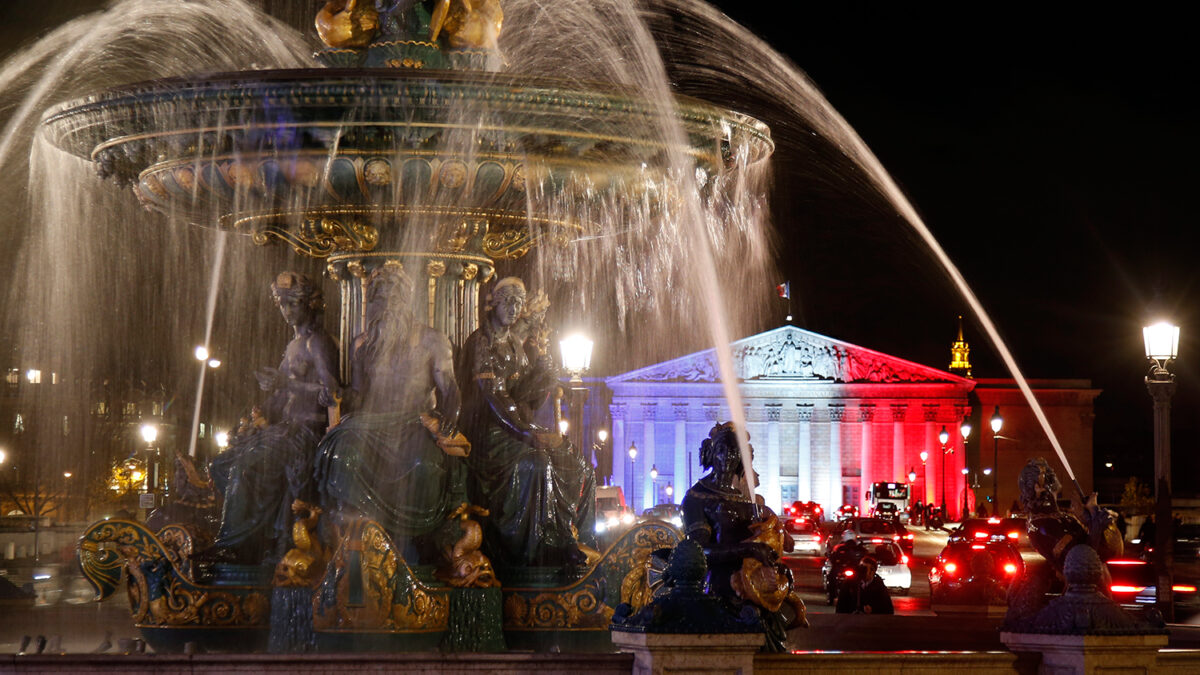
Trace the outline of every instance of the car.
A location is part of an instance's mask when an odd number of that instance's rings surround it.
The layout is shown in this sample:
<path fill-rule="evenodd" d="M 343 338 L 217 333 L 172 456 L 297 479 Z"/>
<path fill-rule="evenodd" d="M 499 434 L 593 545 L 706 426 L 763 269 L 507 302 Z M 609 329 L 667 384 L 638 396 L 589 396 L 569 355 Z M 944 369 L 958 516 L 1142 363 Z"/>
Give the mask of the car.
<path fill-rule="evenodd" d="M 837 509 L 834 514 L 834 520 L 840 522 L 850 518 L 859 517 L 859 510 L 857 506 L 846 504 Z"/>
<path fill-rule="evenodd" d="M 913 553 L 915 542 L 915 535 L 907 529 L 907 527 L 896 520 L 885 522 L 890 522 L 894 533 L 892 539 L 900 546 L 903 551 L 911 557 Z"/>
<path fill-rule="evenodd" d="M 948 543 L 932 564 L 929 573 L 931 602 L 946 602 L 956 604 L 1005 604 L 1005 595 L 1009 586 L 1024 573 L 1024 562 L 1015 545 L 1004 536 L 997 540 L 975 541 L 961 538 Z"/>
<path fill-rule="evenodd" d="M 1132 610 L 1142 610 L 1155 604 L 1157 600 L 1157 579 L 1153 564 L 1143 560 L 1133 559 L 1112 559 L 1105 562 L 1111 576 L 1110 591 L 1114 600 L 1124 608 Z M 1191 583 L 1175 578 L 1173 582 L 1173 600 L 1177 612 L 1193 614 L 1200 611 L 1200 594 L 1195 583 Z"/>
<path fill-rule="evenodd" d="M 882 540 L 877 542 L 867 542 L 853 541 L 841 543 L 834 547 L 824 561 L 822 568 L 823 584 L 828 602 L 831 606 L 836 599 L 838 585 L 860 573 L 859 564 L 864 556 L 870 555 L 880 563 L 877 572 L 889 590 L 902 594 L 907 594 L 911 588 L 912 576 L 908 566 L 910 559 L 894 542 Z"/>
<path fill-rule="evenodd" d="M 948 542 L 968 541 L 978 543 L 1005 541 L 1017 545 L 1021 543 L 1023 535 L 1027 538 L 1026 520 L 1020 519 L 991 517 L 989 518 L 970 518 L 962 521 L 961 525 L 949 534 Z"/>
<path fill-rule="evenodd" d="M 873 517 L 889 520 L 899 518 L 899 510 L 896 504 L 892 502 L 880 502 L 873 507 L 870 514 Z"/>
<path fill-rule="evenodd" d="M 784 515 L 794 518 L 799 517 L 808 519 L 817 523 L 821 522 L 823 518 L 823 511 L 821 505 L 812 501 L 796 501 L 784 509 Z"/>
<path fill-rule="evenodd" d="M 805 517 L 789 517 L 784 522 L 785 529 L 793 537 L 795 544 L 794 554 L 802 553 L 821 554 L 823 550 L 823 535 L 816 522 Z"/>
<path fill-rule="evenodd" d="M 826 552 L 831 551 L 833 547 L 839 543 L 856 540 L 874 543 L 875 538 L 887 541 L 900 542 L 892 522 L 874 518 L 863 518 L 853 517 L 836 523 L 831 529 L 826 542 Z"/>
<path fill-rule="evenodd" d="M 660 504 L 644 510 L 642 514 L 642 518 L 652 518 L 664 521 L 681 528 L 683 523 L 682 516 L 682 512 L 679 505 L 673 504 Z"/>
<path fill-rule="evenodd" d="M 606 538 L 614 536 L 636 523 L 635 515 L 626 505 L 622 489 L 618 486 L 600 486 L 595 489 L 596 501 L 596 521 L 595 528 L 596 534 Z"/>

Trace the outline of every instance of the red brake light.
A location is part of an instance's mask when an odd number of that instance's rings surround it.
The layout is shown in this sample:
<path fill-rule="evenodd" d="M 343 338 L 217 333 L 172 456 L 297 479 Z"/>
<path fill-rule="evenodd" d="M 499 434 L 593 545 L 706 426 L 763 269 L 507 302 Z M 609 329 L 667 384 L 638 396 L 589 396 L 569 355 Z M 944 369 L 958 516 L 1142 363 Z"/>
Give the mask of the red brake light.
<path fill-rule="evenodd" d="M 909 561 L 909 559 L 907 555 L 902 555 L 901 558 L 901 563 L 907 565 Z"/>
<path fill-rule="evenodd" d="M 1107 561 L 1107 564 L 1112 565 L 1119 565 L 1123 566 L 1128 565 L 1145 565 L 1149 563 L 1139 560 L 1114 559 Z"/>
<path fill-rule="evenodd" d="M 1007 574 L 1015 574 L 1017 570 L 1017 566 L 1013 563 L 1008 563 L 1004 565 L 1004 569 Z"/>
<path fill-rule="evenodd" d="M 1019 538 L 1019 533 L 1015 531 L 1007 533 L 1007 537 L 1014 540 Z"/>
<path fill-rule="evenodd" d="M 1113 585 L 1111 587 L 1111 591 L 1115 593 L 1139 593 L 1147 589 L 1143 586 Z"/>
<path fill-rule="evenodd" d="M 981 531 L 977 531 L 973 533 L 973 537 L 978 539 L 981 538 L 986 538 L 990 535 L 986 532 Z"/>
<path fill-rule="evenodd" d="M 794 518 L 794 523 L 798 525 L 803 523 L 804 522 L 802 518 L 796 518 L 795 520 Z"/>
<path fill-rule="evenodd" d="M 982 544 L 972 544 L 971 546 L 972 550 L 983 550 L 987 547 L 986 546 Z"/>
<path fill-rule="evenodd" d="M 893 541 L 900 541 L 900 536 L 898 535 L 894 535 L 893 537 Z"/>
<path fill-rule="evenodd" d="M 820 542 L 821 540 L 821 535 L 818 533 L 813 535 L 816 542 Z"/>
<path fill-rule="evenodd" d="M 1173 585 L 1172 590 L 1176 592 L 1197 592 L 1197 587 L 1192 585 Z"/>
<path fill-rule="evenodd" d="M 956 572 L 957 568 L 956 564 L 952 562 L 948 562 L 944 564 L 944 569 L 948 574 L 952 574 Z"/>
<path fill-rule="evenodd" d="M 853 577 L 855 573 L 853 569 L 847 569 L 842 573 L 848 578 Z"/>
<path fill-rule="evenodd" d="M 910 534 L 905 535 L 905 539 L 912 540 L 914 539 L 914 535 L 910 533 Z"/>
<path fill-rule="evenodd" d="M 870 539 L 871 543 L 883 543 L 883 539 L 881 538 L 874 538 Z"/>
<path fill-rule="evenodd" d="M 986 521 L 990 524 L 998 524 L 1001 522 L 999 518 L 995 517 L 991 517 Z"/>

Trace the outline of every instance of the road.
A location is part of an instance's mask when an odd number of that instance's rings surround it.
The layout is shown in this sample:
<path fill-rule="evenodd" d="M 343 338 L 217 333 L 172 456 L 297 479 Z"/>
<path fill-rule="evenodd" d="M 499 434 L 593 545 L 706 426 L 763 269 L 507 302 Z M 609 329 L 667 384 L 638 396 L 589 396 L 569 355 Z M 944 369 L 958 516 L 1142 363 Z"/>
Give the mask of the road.
<path fill-rule="evenodd" d="M 912 575 L 912 587 L 907 595 L 893 594 L 892 600 L 897 615 L 908 616 L 933 616 L 930 606 L 930 593 L 928 579 L 929 566 L 944 547 L 948 536 L 945 531 L 927 531 L 923 528 L 909 527 L 914 536 L 914 552 L 909 565 Z M 820 571 L 823 560 L 822 555 L 801 554 L 786 557 L 785 562 L 793 572 L 795 583 L 811 614 L 833 613 L 834 608 L 828 605 L 823 589 Z"/>

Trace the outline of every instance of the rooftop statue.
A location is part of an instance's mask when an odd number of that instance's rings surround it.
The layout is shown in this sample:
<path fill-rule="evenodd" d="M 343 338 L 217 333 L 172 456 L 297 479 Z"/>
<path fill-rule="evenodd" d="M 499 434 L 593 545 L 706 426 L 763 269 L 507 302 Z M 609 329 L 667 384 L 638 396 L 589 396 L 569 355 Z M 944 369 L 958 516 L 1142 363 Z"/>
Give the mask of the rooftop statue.
<path fill-rule="evenodd" d="M 468 485 L 471 502 L 486 507 L 491 515 L 484 523 L 484 550 L 499 567 L 582 564 L 587 560 L 572 529 L 590 546 L 594 523 L 594 470 L 561 434 L 536 425 L 533 415 L 557 384 L 553 364 L 544 352 L 532 360 L 526 350 L 526 339 L 531 336 L 533 327 L 519 323 L 526 310 L 526 289 L 521 279 L 510 277 L 498 281 L 491 292 L 484 324 L 465 341 L 458 370 L 464 394 L 463 427 L 475 451 L 467 458 L 470 474 Z"/>
<path fill-rule="evenodd" d="M 806 624 L 804 604 L 794 591 L 791 572 L 780 560 L 783 552 L 792 550 L 794 543 L 772 511 L 760 503 L 747 500 L 741 487 L 746 479 L 733 423 L 715 425 L 701 445 L 700 454 L 701 465 L 710 471 L 688 490 L 681 503 L 685 536 L 704 547 L 708 568 L 708 588 L 735 614 L 741 614 L 747 606 L 756 608 L 767 636 L 766 651 L 783 651 L 787 629 Z M 793 618 L 788 620 L 781 611 L 784 604 L 792 608 Z"/>
<path fill-rule="evenodd" d="M 471 447 L 457 430 L 461 395 L 453 373 L 452 346 L 443 334 L 418 322 L 411 309 L 414 296 L 411 280 L 398 264 L 387 264 L 377 269 L 369 276 L 366 299 L 366 330 L 354 340 L 351 358 L 351 380 L 347 396 L 349 414 L 321 440 L 315 471 L 321 505 L 327 513 L 362 514 L 378 523 L 389 533 L 407 560 L 434 565 L 462 534 L 453 516 L 466 500 L 464 457 Z"/>
<path fill-rule="evenodd" d="M 340 386 L 336 376 L 337 347 L 322 325 L 324 301 L 320 287 L 306 277 L 293 272 L 282 272 L 271 285 L 272 296 L 284 319 L 295 331 L 278 368 L 263 368 L 255 373 L 261 388 L 268 393 L 265 402 L 255 410 L 256 423 L 247 424 L 231 441 L 230 447 L 213 460 L 210 471 L 215 487 L 224 497 L 220 527 L 211 554 L 220 559 L 245 563 L 274 562 L 290 547 L 288 540 L 293 503 L 311 491 L 312 459 L 318 441 L 336 415 Z"/>

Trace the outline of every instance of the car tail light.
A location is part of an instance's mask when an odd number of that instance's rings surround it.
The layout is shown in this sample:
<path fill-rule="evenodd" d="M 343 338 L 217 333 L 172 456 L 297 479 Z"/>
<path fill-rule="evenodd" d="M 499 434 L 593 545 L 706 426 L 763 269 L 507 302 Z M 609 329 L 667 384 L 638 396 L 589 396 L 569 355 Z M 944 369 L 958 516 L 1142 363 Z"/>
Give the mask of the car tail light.
<path fill-rule="evenodd" d="M 1004 565 L 1004 571 L 1008 574 L 1015 574 L 1017 570 L 1017 566 L 1013 563 L 1008 563 Z"/>
<path fill-rule="evenodd" d="M 990 524 L 998 524 L 1001 522 L 999 518 L 995 517 L 991 517 L 986 521 Z"/>
<path fill-rule="evenodd" d="M 1173 585 L 1172 590 L 1176 592 L 1189 592 L 1189 593 L 1197 591 L 1197 587 L 1192 585 Z"/>
<path fill-rule="evenodd" d="M 1146 590 L 1146 587 L 1142 586 L 1116 585 L 1112 585 L 1110 588 L 1113 593 L 1140 593 Z"/>
<path fill-rule="evenodd" d="M 1019 538 L 1019 533 L 1015 531 L 1007 533 L 1007 537 L 1015 540 Z"/>
<path fill-rule="evenodd" d="M 987 532 L 979 531 L 973 532 L 973 537 L 977 539 L 986 538 L 989 536 Z"/>
<path fill-rule="evenodd" d="M 900 541 L 900 539 L 901 539 L 899 535 L 894 535 L 893 537 L 893 541 Z"/>
<path fill-rule="evenodd" d="M 814 541 L 819 542 L 821 541 L 821 535 L 818 533 L 813 535 L 814 539 Z"/>
<path fill-rule="evenodd" d="M 855 573 L 853 569 L 847 569 L 843 571 L 844 576 L 848 578 L 853 577 Z"/>
<path fill-rule="evenodd" d="M 912 540 L 914 539 L 914 535 L 910 533 L 905 535 L 905 539 Z"/>
<path fill-rule="evenodd" d="M 804 522 L 802 518 L 796 518 L 795 520 L 794 518 L 794 523 L 798 525 L 803 523 Z"/>
<path fill-rule="evenodd" d="M 1113 565 L 1127 566 L 1140 565 L 1144 565 L 1149 564 L 1145 561 L 1138 560 L 1120 559 L 1108 560 L 1106 564 Z"/>
<path fill-rule="evenodd" d="M 973 544 L 971 547 L 972 550 L 983 550 L 987 547 L 986 546 L 982 544 Z"/>
<path fill-rule="evenodd" d="M 954 574 L 957 569 L 957 565 L 952 562 L 948 562 L 944 564 L 944 570 L 949 574 Z"/>
<path fill-rule="evenodd" d="M 879 538 L 874 538 L 870 539 L 871 543 L 883 543 L 883 539 Z"/>
<path fill-rule="evenodd" d="M 907 565 L 909 561 L 909 557 L 906 555 L 902 555 L 901 558 L 901 563 Z"/>

